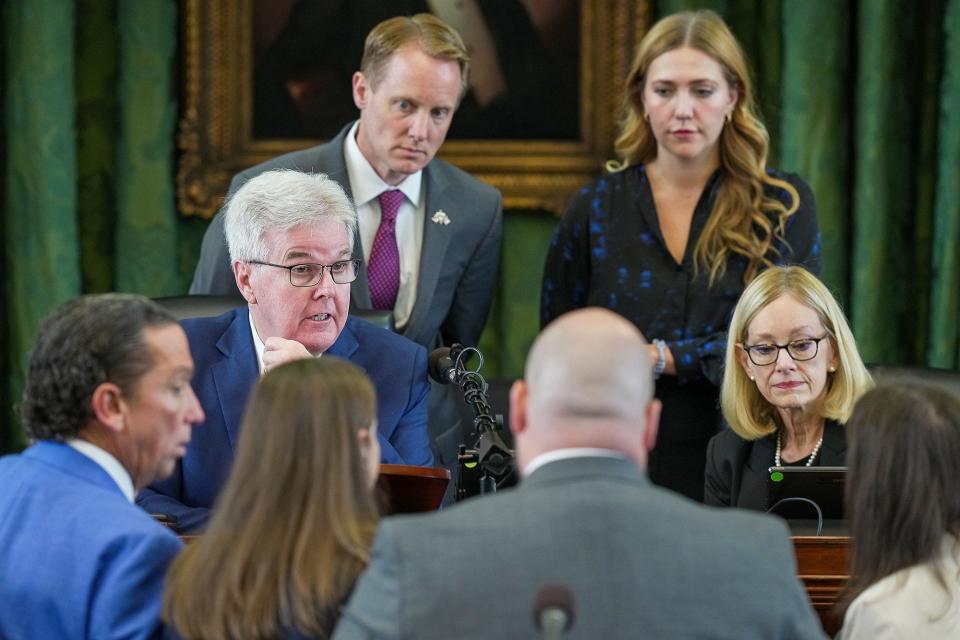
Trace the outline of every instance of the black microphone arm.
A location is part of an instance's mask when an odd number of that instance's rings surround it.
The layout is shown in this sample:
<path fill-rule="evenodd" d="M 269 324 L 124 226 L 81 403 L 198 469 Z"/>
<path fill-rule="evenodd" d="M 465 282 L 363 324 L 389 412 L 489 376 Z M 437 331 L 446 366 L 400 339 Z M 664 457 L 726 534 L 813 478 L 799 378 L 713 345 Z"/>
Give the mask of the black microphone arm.
<path fill-rule="evenodd" d="M 483 363 L 482 353 L 474 347 L 466 347 L 456 343 L 449 347 L 441 347 L 430 352 L 428 370 L 431 378 L 442 384 L 454 383 L 460 388 L 466 402 L 474 412 L 474 430 L 478 437 L 475 454 L 471 452 L 468 456 L 477 456 L 469 462 L 475 462 L 491 475 L 501 476 L 509 470 L 513 459 L 513 453 L 503 441 L 500 434 L 502 420 L 492 412 L 487 396 L 488 385 L 479 371 Z M 463 364 L 473 353 L 479 357 L 479 363 L 475 370 L 467 370 Z"/>

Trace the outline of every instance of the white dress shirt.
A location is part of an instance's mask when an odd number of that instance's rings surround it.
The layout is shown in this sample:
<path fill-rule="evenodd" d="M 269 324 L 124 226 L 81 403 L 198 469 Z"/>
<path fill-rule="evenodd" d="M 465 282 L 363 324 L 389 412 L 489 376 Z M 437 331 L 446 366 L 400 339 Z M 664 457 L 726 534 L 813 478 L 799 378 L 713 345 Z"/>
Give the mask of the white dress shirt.
<path fill-rule="evenodd" d="M 71 438 L 66 441 L 66 444 L 99 465 L 113 480 L 121 490 L 129 502 L 134 503 L 134 487 L 132 479 L 129 473 L 116 458 L 103 449 L 85 440 L 78 438 Z"/>
<path fill-rule="evenodd" d="M 399 209 L 395 227 L 400 263 L 400 284 L 393 312 L 397 330 L 405 327 L 412 311 L 416 297 L 425 213 L 425 198 L 423 193 L 422 170 L 410 175 L 396 186 L 389 185 L 383 181 L 360 151 L 356 139 L 359 122 L 353 125 L 346 138 L 344 148 L 345 162 L 354 203 L 357 210 L 364 261 L 368 264 L 373 242 L 381 221 L 379 194 L 390 189 L 398 189 L 406 196 Z"/>
<path fill-rule="evenodd" d="M 627 459 L 625 455 L 618 451 L 604 448 L 571 447 L 553 450 L 539 455 L 529 462 L 523 471 L 523 476 L 526 477 L 532 474 L 536 470 L 550 463 L 561 460 L 573 458 L 586 457 L 603 457 Z"/>

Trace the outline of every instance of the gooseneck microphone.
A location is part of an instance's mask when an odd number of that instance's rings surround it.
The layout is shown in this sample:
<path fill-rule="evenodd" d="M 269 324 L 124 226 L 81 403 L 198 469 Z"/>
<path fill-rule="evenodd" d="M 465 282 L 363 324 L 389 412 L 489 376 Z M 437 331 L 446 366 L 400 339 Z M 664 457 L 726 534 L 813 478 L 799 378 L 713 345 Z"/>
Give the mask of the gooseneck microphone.
<path fill-rule="evenodd" d="M 544 640 L 559 640 L 565 632 L 572 628 L 575 618 L 574 596 L 570 588 L 562 584 L 547 584 L 540 588 L 535 597 L 532 610 L 534 624 Z"/>
<path fill-rule="evenodd" d="M 493 414 L 487 396 L 488 385 L 479 372 L 484 358 L 478 349 L 454 343 L 451 347 L 444 347 L 433 350 L 428 357 L 428 373 L 433 380 L 441 384 L 456 384 L 463 394 L 464 400 L 474 412 L 474 433 L 478 438 L 473 448 L 469 449 L 464 445 L 460 446 L 459 458 L 461 465 L 470 468 L 478 465 L 485 473 L 480 479 L 480 494 L 496 491 L 495 477 L 501 477 L 512 468 L 513 453 L 501 438 L 500 431 L 501 417 Z M 463 364 L 473 353 L 479 357 L 479 363 L 475 370 L 467 370 Z M 465 497 L 466 492 L 460 490 L 459 484 L 463 477 L 462 473 L 458 479 L 458 498 Z"/>
<path fill-rule="evenodd" d="M 460 355 L 464 350 L 463 345 L 455 344 L 451 347 L 444 347 L 435 349 L 429 354 L 428 361 L 428 373 L 432 379 L 441 384 L 456 383 L 457 371 L 458 366 L 457 361 Z"/>

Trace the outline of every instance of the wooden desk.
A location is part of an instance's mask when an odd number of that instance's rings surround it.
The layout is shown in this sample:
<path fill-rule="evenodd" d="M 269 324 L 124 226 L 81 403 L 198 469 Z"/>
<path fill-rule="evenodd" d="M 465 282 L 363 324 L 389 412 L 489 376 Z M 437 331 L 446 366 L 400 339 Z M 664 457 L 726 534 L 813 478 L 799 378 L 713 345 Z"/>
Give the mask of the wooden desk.
<path fill-rule="evenodd" d="M 442 501 L 451 476 L 449 469 L 391 464 L 381 464 L 378 485 L 384 492 L 387 498 L 390 514 L 434 511 L 438 509 Z"/>
<path fill-rule="evenodd" d="M 832 636 L 839 630 L 843 619 L 832 614 L 832 609 L 848 579 L 850 537 L 843 535 L 812 536 L 808 535 L 794 535 L 792 539 L 800 578 L 827 634 Z"/>

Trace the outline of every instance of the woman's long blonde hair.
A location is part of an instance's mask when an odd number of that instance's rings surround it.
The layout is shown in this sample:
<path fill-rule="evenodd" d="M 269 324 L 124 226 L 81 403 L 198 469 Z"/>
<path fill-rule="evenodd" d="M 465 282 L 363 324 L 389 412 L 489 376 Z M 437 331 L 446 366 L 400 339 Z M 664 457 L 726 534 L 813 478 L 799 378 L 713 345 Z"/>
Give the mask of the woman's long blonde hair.
<path fill-rule="evenodd" d="M 635 55 L 626 83 L 624 117 L 615 147 L 620 160 L 607 163 L 608 170 L 621 170 L 630 165 L 650 162 L 657 157 L 657 141 L 646 118 L 642 100 L 647 72 L 652 62 L 663 53 L 685 46 L 700 50 L 718 62 L 724 71 L 725 78 L 738 97 L 729 121 L 724 127 L 718 142 L 722 174 L 712 212 L 694 250 L 694 264 L 706 270 L 712 283 L 722 276 L 730 255 L 740 255 L 748 260 L 744 283 L 749 282 L 764 268 L 772 265 L 777 253 L 775 241 L 784 241 L 785 220 L 799 208 L 799 194 L 790 183 L 767 175 L 766 166 L 770 138 L 756 111 L 743 51 L 724 21 L 711 10 L 675 13 L 658 21 L 642 40 Z M 786 191 L 792 200 L 790 207 L 764 193 L 765 184 Z"/>
<path fill-rule="evenodd" d="M 162 616 L 183 638 L 213 639 L 279 637 L 286 628 L 323 637 L 332 628 L 337 609 L 366 565 L 379 517 L 358 432 L 370 428 L 375 439 L 376 402 L 374 389 L 365 374 L 354 365 L 331 356 L 287 363 L 268 373 L 255 388 L 244 415 L 236 460 L 206 533 L 186 546 L 169 571 Z"/>

